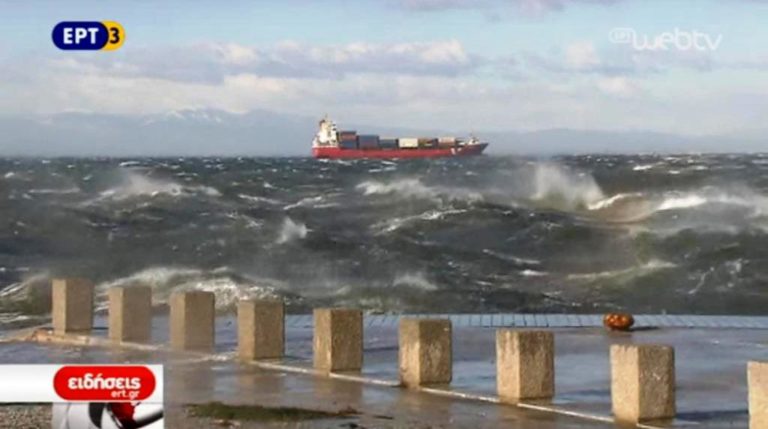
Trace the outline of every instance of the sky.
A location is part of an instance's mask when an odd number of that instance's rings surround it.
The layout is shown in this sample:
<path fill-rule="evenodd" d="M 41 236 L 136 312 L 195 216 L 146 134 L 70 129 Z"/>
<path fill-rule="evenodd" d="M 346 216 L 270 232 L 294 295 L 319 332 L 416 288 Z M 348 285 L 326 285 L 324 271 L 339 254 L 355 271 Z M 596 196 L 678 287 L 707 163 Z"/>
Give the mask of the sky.
<path fill-rule="evenodd" d="M 761 130 L 768 115 L 768 0 L 382 0 L 182 1 L 0 1 L 0 116 L 42 117 L 67 112 L 89 112 L 131 116 L 160 114 L 184 109 L 217 109 L 238 113 L 261 109 L 280 113 L 318 117 L 326 113 L 341 123 L 391 125 L 398 127 L 533 131 L 560 128 L 581 130 L 648 131 L 700 136 Z M 51 41 L 51 30 L 59 21 L 113 20 L 122 23 L 127 35 L 125 44 L 115 52 L 60 52 Z"/>

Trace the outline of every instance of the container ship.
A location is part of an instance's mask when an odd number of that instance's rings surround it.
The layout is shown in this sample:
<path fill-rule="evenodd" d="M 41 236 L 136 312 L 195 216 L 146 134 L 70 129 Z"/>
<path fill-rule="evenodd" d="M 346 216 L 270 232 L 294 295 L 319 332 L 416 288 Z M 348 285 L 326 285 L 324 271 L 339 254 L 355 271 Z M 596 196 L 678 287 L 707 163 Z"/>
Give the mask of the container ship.
<path fill-rule="evenodd" d="M 319 122 L 319 129 L 313 141 L 312 150 L 314 158 L 329 159 L 386 158 L 426 158 L 460 156 L 480 155 L 488 145 L 472 136 L 466 141 L 453 137 L 381 137 L 377 135 L 359 134 L 355 131 L 339 131 L 335 123 L 326 117 Z"/>

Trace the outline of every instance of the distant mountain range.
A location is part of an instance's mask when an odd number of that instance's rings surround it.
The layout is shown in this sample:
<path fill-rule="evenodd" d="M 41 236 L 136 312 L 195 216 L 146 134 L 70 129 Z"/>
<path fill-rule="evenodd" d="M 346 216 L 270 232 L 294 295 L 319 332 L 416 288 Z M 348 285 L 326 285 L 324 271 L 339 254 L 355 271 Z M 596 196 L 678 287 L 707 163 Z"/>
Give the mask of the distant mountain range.
<path fill-rule="evenodd" d="M 0 156 L 174 156 L 178 155 L 191 156 L 216 155 L 229 156 L 306 156 L 319 119 L 260 110 L 240 114 L 212 109 L 190 109 L 155 115 L 131 116 L 91 113 L 66 113 L 40 117 L 0 116 Z M 537 131 L 475 132 L 479 137 L 492 143 L 488 153 L 544 155 L 566 153 L 709 152 L 753 152 L 768 151 L 768 132 L 755 131 L 707 137 L 694 137 L 642 131 L 604 131 L 552 129 Z M 467 131 L 430 129 L 421 130 L 370 125 L 343 124 L 345 129 L 356 129 L 362 132 L 392 135 L 466 135 Z"/>

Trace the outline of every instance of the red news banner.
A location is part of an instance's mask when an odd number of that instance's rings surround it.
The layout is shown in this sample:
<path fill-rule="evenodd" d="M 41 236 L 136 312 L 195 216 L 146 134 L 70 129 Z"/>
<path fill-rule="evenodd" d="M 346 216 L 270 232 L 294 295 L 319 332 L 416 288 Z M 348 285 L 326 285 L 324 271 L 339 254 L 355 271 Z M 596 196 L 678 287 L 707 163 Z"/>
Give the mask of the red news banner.
<path fill-rule="evenodd" d="M 53 403 L 52 429 L 78 429 L 82 428 L 115 429 L 159 429 L 164 427 L 163 416 L 163 365 L 0 365 L 0 403 Z"/>

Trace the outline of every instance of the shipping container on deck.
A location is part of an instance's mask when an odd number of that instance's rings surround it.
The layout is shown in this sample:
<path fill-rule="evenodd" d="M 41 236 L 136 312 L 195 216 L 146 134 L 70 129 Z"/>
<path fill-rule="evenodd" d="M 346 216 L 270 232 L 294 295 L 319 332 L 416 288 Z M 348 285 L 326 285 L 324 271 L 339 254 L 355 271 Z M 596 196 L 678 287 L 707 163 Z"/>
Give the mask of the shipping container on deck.
<path fill-rule="evenodd" d="M 379 149 L 379 135 L 358 135 L 358 147 L 361 149 Z"/>
<path fill-rule="evenodd" d="M 405 149 L 408 148 L 408 149 L 413 148 L 418 148 L 419 144 L 418 143 L 418 139 L 416 138 L 399 138 L 398 141 L 398 146 Z"/>
<path fill-rule="evenodd" d="M 438 142 L 437 144 L 439 148 L 451 148 L 456 146 L 458 142 L 457 138 L 452 136 L 450 137 L 440 137 L 438 138 Z"/>
<path fill-rule="evenodd" d="M 418 146 L 421 148 L 433 148 L 437 146 L 437 139 L 433 138 L 419 138 L 418 141 Z"/>
<path fill-rule="evenodd" d="M 398 142 L 396 138 L 388 137 L 381 137 L 379 140 L 379 147 L 383 149 L 394 149 L 398 148 Z"/>
<path fill-rule="evenodd" d="M 357 149 L 358 147 L 357 139 L 353 139 L 355 140 L 339 140 L 338 145 L 341 149 Z"/>

